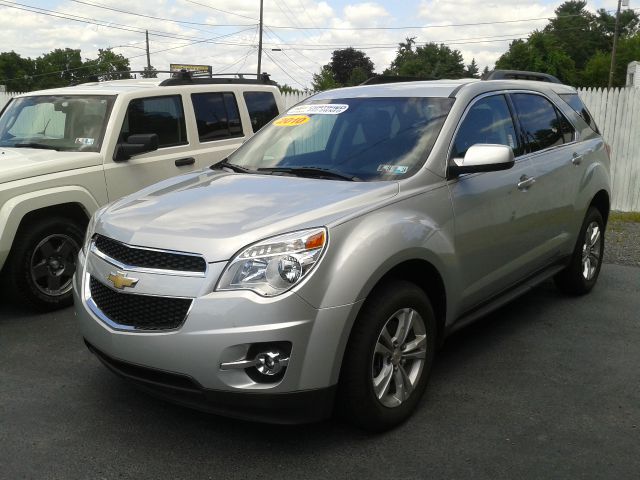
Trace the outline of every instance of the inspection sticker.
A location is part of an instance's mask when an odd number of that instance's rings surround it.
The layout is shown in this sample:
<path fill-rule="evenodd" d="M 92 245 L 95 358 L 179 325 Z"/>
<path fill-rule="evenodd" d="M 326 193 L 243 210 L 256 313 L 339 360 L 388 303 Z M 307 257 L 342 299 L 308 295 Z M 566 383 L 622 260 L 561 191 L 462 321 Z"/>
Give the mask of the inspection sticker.
<path fill-rule="evenodd" d="M 389 174 L 404 174 L 408 171 L 408 167 L 406 166 L 400 166 L 382 164 L 378 166 L 377 171 Z"/>
<path fill-rule="evenodd" d="M 94 138 L 76 138 L 75 140 L 75 144 L 88 145 L 93 145 L 94 143 Z"/>
<path fill-rule="evenodd" d="M 303 115 L 290 115 L 279 118 L 272 123 L 277 126 L 296 126 L 301 125 L 307 123 L 310 119 L 310 117 Z"/>
<path fill-rule="evenodd" d="M 305 105 L 301 105 L 294 107 L 288 111 L 288 114 L 327 114 L 334 115 L 342 113 L 348 109 L 350 105 L 344 104 L 307 104 Z"/>

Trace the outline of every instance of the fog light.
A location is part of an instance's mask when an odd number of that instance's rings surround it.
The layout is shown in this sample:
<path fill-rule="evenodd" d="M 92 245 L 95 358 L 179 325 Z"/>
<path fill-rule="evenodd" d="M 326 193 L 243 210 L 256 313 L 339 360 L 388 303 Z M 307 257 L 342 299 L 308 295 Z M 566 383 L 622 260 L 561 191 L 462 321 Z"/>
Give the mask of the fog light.
<path fill-rule="evenodd" d="M 255 358 L 255 367 L 262 375 L 273 376 L 281 372 L 283 368 L 287 366 L 289 358 L 284 358 L 280 352 L 274 351 L 267 352 L 261 353 Z"/>
<path fill-rule="evenodd" d="M 259 343 L 250 345 L 244 359 L 228 362 L 224 362 L 220 364 L 220 370 L 244 370 L 247 375 L 254 381 L 258 383 L 274 383 L 279 381 L 283 378 L 288 365 L 291 351 L 291 342 L 274 342 L 272 343 Z"/>

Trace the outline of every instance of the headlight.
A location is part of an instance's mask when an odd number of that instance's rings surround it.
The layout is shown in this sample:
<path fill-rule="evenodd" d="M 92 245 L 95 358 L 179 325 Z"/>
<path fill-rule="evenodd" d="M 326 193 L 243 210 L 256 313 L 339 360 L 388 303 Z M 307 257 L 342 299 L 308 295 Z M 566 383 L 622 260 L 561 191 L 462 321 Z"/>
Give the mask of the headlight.
<path fill-rule="evenodd" d="M 306 277 L 321 257 L 327 244 L 327 232 L 325 228 L 316 228 L 286 234 L 271 238 L 245 248 L 231 260 L 222 275 L 216 290 L 236 290 L 247 289 L 268 297 L 279 295 L 285 292 L 300 282 Z"/>

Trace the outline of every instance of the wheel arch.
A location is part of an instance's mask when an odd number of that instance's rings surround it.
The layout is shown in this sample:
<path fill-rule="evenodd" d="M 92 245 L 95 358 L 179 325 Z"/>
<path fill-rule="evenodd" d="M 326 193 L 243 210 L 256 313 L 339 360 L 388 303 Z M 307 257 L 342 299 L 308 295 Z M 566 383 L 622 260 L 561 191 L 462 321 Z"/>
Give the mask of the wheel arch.
<path fill-rule="evenodd" d="M 591 201 L 589 207 L 593 207 L 597 208 L 600 212 L 603 218 L 606 227 L 610 211 L 610 198 L 608 192 L 603 189 L 598 191 Z"/>
<path fill-rule="evenodd" d="M 87 190 L 81 187 L 63 188 L 57 188 L 16 196 L 5 203 L 0 210 L 0 270 L 10 253 L 14 238 L 20 229 L 42 218 L 53 216 L 62 216 L 70 219 L 83 226 L 87 224 L 92 214 L 99 208 L 99 204 Z"/>

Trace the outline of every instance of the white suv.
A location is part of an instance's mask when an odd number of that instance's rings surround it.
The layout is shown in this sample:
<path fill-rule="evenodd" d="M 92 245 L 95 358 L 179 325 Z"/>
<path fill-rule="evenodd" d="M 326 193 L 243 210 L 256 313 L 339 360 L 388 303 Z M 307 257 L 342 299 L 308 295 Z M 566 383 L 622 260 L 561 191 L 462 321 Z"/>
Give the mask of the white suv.
<path fill-rule="evenodd" d="M 223 159 L 284 109 L 278 87 L 264 75 L 257 79 L 239 78 L 193 78 L 184 74 L 178 78 L 111 81 L 30 93 L 16 97 L 4 108 L 0 117 L 0 266 L 2 277 L 18 297 L 36 307 L 47 309 L 68 305 L 72 300 L 71 288 L 76 259 L 88 220 L 99 207 L 151 184 L 182 173 L 200 169 Z"/>

